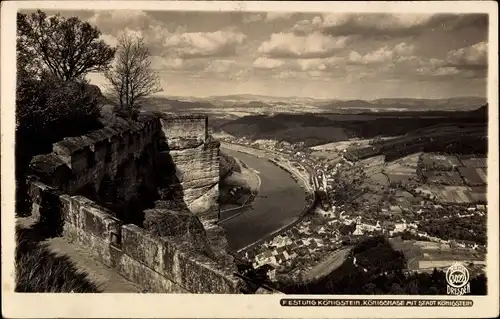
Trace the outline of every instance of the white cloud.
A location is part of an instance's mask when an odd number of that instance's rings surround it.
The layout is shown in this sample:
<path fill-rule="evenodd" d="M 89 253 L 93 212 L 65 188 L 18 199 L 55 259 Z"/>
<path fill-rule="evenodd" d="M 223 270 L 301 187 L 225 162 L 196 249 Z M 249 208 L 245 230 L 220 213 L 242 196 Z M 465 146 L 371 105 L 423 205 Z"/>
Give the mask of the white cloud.
<path fill-rule="evenodd" d="M 322 71 L 327 69 L 330 64 L 333 64 L 335 59 L 301 59 L 296 61 L 302 71 Z"/>
<path fill-rule="evenodd" d="M 332 55 L 337 50 L 345 47 L 347 41 L 347 37 L 331 37 L 317 32 L 303 36 L 292 33 L 276 33 L 272 34 L 269 40 L 264 42 L 259 46 L 258 51 L 260 53 L 271 57 L 292 58 L 310 58 L 327 57 Z"/>
<path fill-rule="evenodd" d="M 263 15 L 259 13 L 254 13 L 250 14 L 246 14 L 243 18 L 243 23 L 247 24 L 250 23 L 257 22 L 263 20 Z"/>
<path fill-rule="evenodd" d="M 416 69 L 417 74 L 427 76 L 437 76 L 435 77 L 454 75 L 460 74 L 461 72 L 460 70 L 454 67 L 446 67 L 438 66 L 438 67 L 431 65 L 433 64 L 428 64 Z"/>
<path fill-rule="evenodd" d="M 284 65 L 286 63 L 283 61 L 278 59 L 274 59 L 265 57 L 259 57 L 253 62 L 253 66 L 258 69 L 273 69 L 278 68 Z"/>
<path fill-rule="evenodd" d="M 237 64 L 234 60 L 213 60 L 211 61 L 210 61 L 205 71 L 209 72 L 220 73 L 225 73 L 227 72 Z"/>
<path fill-rule="evenodd" d="M 396 54 L 400 56 L 409 56 L 414 53 L 415 49 L 415 45 L 406 43 L 404 42 L 402 42 L 394 46 L 393 51 Z"/>
<path fill-rule="evenodd" d="M 433 75 L 438 76 L 455 75 L 461 72 L 460 71 L 460 70 L 454 67 L 441 67 L 434 71 Z"/>
<path fill-rule="evenodd" d="M 481 42 L 471 46 L 449 51 L 444 59 L 438 59 L 434 58 L 426 59 L 419 59 L 419 65 L 416 69 L 416 73 L 423 76 L 441 77 L 452 76 L 458 76 L 468 78 L 484 77 L 485 66 L 487 65 L 487 42 Z"/>
<path fill-rule="evenodd" d="M 268 21 L 272 21 L 282 19 L 287 19 L 293 16 L 294 14 L 295 13 L 283 12 L 268 12 L 266 15 L 266 20 Z"/>
<path fill-rule="evenodd" d="M 394 47 L 384 46 L 382 47 L 362 55 L 356 51 L 350 51 L 348 58 L 351 63 L 366 64 L 372 64 L 391 63 L 397 61 L 403 61 L 407 59 L 414 53 L 415 46 L 403 42 L 392 46 Z"/>
<path fill-rule="evenodd" d="M 375 63 L 383 63 L 392 61 L 394 54 L 392 50 L 391 50 L 387 47 L 383 47 L 368 53 L 364 56 L 363 57 L 363 62 L 368 64 Z"/>
<path fill-rule="evenodd" d="M 311 70 L 313 71 L 308 71 L 307 75 L 308 74 L 311 77 L 323 77 L 328 76 L 325 73 L 320 70 Z"/>
<path fill-rule="evenodd" d="M 455 50 L 449 51 L 447 55 L 446 59 L 449 64 L 460 66 L 485 66 L 487 63 L 487 55 L 488 47 L 487 43 L 485 41 L 466 47 Z"/>
<path fill-rule="evenodd" d="M 91 23 L 98 26 L 103 33 L 117 34 L 126 28 L 131 29 L 145 29 L 153 22 L 146 12 L 139 10 L 114 10 L 110 11 L 96 11 L 94 15 L 87 20 Z"/>
<path fill-rule="evenodd" d="M 101 34 L 100 38 L 107 44 L 112 46 L 116 46 L 118 44 L 118 40 L 115 36 L 108 34 Z"/>
<path fill-rule="evenodd" d="M 241 44 L 242 44 L 246 37 L 243 33 L 228 31 L 219 31 L 212 32 L 199 32 L 175 34 L 167 38 L 163 43 L 165 50 L 169 50 L 176 55 L 183 58 L 194 58 L 214 56 L 227 56 L 235 54 L 236 47 Z"/>
<path fill-rule="evenodd" d="M 151 64 L 154 69 L 161 70 L 175 71 L 192 70 L 202 70 L 206 68 L 209 62 L 196 59 L 190 59 L 186 60 L 178 57 L 171 57 L 151 56 Z"/>
<path fill-rule="evenodd" d="M 319 16 L 317 16 L 310 20 L 301 20 L 295 23 L 295 24 L 291 29 L 292 32 L 299 34 L 306 34 L 311 33 L 315 31 L 318 31 L 322 24 L 322 18 Z"/>
<path fill-rule="evenodd" d="M 273 78 L 281 80 L 285 79 L 298 78 L 299 76 L 298 72 L 291 71 L 289 70 L 285 70 L 272 76 Z"/>
<path fill-rule="evenodd" d="M 369 14 L 347 13 L 329 13 L 323 15 L 323 26 L 340 26 L 348 24 L 361 28 L 373 28 L 389 30 L 409 28 L 419 25 L 423 25 L 429 21 L 433 16 L 429 14 Z"/>
<path fill-rule="evenodd" d="M 373 14 L 343 13 L 329 13 L 323 15 L 321 27 L 327 30 L 332 34 L 337 34 L 341 35 L 348 34 L 352 35 L 355 34 L 365 35 L 376 34 L 396 35 L 406 33 L 416 30 L 419 27 L 425 27 L 429 22 L 433 16 L 429 14 L 381 14 L 383 13 Z"/>
<path fill-rule="evenodd" d="M 238 81 L 243 81 L 248 80 L 251 75 L 251 71 L 248 69 L 241 69 L 235 73 L 234 74 L 229 76 L 230 79 Z"/>

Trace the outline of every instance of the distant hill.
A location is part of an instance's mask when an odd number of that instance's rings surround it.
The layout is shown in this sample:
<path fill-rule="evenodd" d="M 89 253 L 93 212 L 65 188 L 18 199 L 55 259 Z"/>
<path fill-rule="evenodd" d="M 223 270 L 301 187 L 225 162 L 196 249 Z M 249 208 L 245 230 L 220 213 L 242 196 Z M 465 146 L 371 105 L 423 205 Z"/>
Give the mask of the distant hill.
<path fill-rule="evenodd" d="M 326 99 L 307 97 L 301 97 L 291 96 L 287 97 L 269 96 L 264 95 L 242 94 L 234 94 L 236 95 L 213 96 L 207 97 L 202 99 L 213 101 L 231 101 L 235 102 L 237 101 L 242 102 L 259 101 L 263 102 L 280 103 L 289 103 L 293 102 L 296 103 L 300 102 L 307 103 L 319 103 L 329 101 L 332 99 Z"/>
<path fill-rule="evenodd" d="M 478 115 L 480 115 L 487 116 L 488 114 L 488 103 L 485 104 L 479 108 L 473 111 L 472 112 Z"/>
<path fill-rule="evenodd" d="M 363 100 L 359 99 L 351 100 L 323 99 L 300 97 L 278 97 L 261 95 L 243 94 L 238 94 L 234 95 L 201 97 L 170 97 L 156 96 L 151 98 L 151 103 L 154 108 L 171 109 L 173 112 L 177 110 L 182 111 L 195 108 L 204 108 L 208 109 L 213 108 L 239 107 L 244 108 L 261 108 L 265 109 L 280 106 L 285 110 L 289 104 L 299 109 L 302 104 L 305 107 L 311 107 L 328 112 L 337 110 L 344 113 L 347 111 L 357 112 L 371 111 L 375 112 L 384 111 L 467 111 L 476 109 L 486 104 L 487 99 L 479 97 L 464 97 L 440 99 L 398 98 L 383 98 L 372 100 Z"/>
<path fill-rule="evenodd" d="M 260 101 L 249 101 L 251 102 L 242 103 L 241 105 L 237 105 L 239 106 L 253 108 L 267 108 L 272 106 L 264 102 Z"/>
<path fill-rule="evenodd" d="M 148 99 L 150 100 L 145 104 L 145 110 L 150 111 L 165 111 L 167 110 L 171 112 L 188 112 L 194 109 L 208 109 L 215 108 L 215 105 L 207 101 L 189 99 L 191 100 L 184 100 L 168 98 L 166 97 L 155 96 Z"/>
<path fill-rule="evenodd" d="M 273 97 L 261 95 L 245 94 L 236 94 L 232 95 L 214 96 L 210 96 L 205 99 L 226 100 L 239 100 L 243 101 L 254 100 L 263 100 L 276 99 L 280 101 L 284 99 L 280 97 Z"/>
<path fill-rule="evenodd" d="M 337 101 L 329 102 L 320 106 L 321 108 L 330 110 L 339 109 L 380 109 L 378 110 L 391 109 L 431 111 L 451 110 L 455 111 L 470 110 L 475 109 L 483 105 L 488 101 L 484 98 L 474 97 L 461 97 L 459 98 L 437 99 L 424 99 L 402 98 L 386 98 L 369 101 L 361 100 Z"/>
<path fill-rule="evenodd" d="M 221 131 L 239 137 L 245 137 L 253 139 L 275 139 L 292 143 L 303 142 L 308 146 L 323 144 L 355 137 L 364 138 L 370 138 L 386 136 L 401 136 L 422 128 L 428 127 L 455 126 L 461 128 L 473 126 L 480 127 L 487 127 L 487 104 L 473 110 L 459 111 L 396 111 L 374 112 L 366 111 L 356 114 L 340 114 L 334 111 L 319 114 L 305 113 L 294 114 L 286 113 L 278 113 L 271 115 L 251 115 L 221 122 L 217 126 L 213 126 L 215 131 Z"/>
<path fill-rule="evenodd" d="M 270 116 L 260 115 L 245 116 L 222 124 L 219 128 L 225 132 L 238 137 L 245 137 L 253 139 L 275 139 L 292 143 L 303 142 L 307 145 L 316 145 L 321 144 L 325 141 L 336 141 L 348 139 L 351 134 L 343 128 L 338 126 L 336 123 L 324 117 L 311 114 L 282 114 L 284 113 Z"/>

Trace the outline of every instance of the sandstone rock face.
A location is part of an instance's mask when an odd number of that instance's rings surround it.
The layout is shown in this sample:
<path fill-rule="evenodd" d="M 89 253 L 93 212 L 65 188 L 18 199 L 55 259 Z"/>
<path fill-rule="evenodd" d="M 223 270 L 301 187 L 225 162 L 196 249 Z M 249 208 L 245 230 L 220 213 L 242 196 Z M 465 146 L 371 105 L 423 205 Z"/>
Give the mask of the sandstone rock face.
<path fill-rule="evenodd" d="M 195 114 L 183 115 L 168 113 L 156 113 L 160 118 L 162 130 L 167 140 L 167 144 L 172 144 L 171 141 L 182 140 L 197 140 L 206 141 L 208 134 L 208 117 L 205 115 L 199 115 Z"/>
<path fill-rule="evenodd" d="M 204 227 L 198 218 L 188 210 L 174 207 L 172 208 L 158 208 L 145 210 L 144 228 L 153 234 L 162 237 L 174 237 L 182 240 L 189 244 L 195 249 L 212 258 L 215 256 L 210 246 Z"/>
<path fill-rule="evenodd" d="M 227 251 L 227 241 L 223 229 L 216 224 L 219 211 L 219 143 L 211 139 L 207 132 L 207 116 L 154 114 L 141 116 L 138 122 L 117 122 L 115 126 L 92 132 L 84 136 L 67 138 L 53 145 L 53 153 L 35 157 L 31 164 L 32 173 L 36 178 L 30 184 L 30 194 L 33 204 L 33 214 L 52 223 L 58 222 L 55 217 L 62 217 L 64 235 L 82 245 L 108 266 L 116 268 L 125 277 L 148 287 L 157 292 L 238 293 L 241 289 L 241 280 L 233 275 L 237 270 L 233 258 Z M 140 222 L 122 217 L 115 208 L 123 204 L 140 217 Z M 140 201 L 148 201 L 155 206 L 151 209 L 137 208 L 131 204 L 137 196 Z M 57 207 L 57 212 L 53 212 L 50 207 Z M 143 228 L 136 227 L 142 223 Z"/>
<path fill-rule="evenodd" d="M 185 207 L 193 213 L 199 216 L 206 215 L 217 216 L 219 207 L 218 203 L 219 193 L 219 159 L 220 155 L 219 150 L 220 143 L 212 140 L 208 134 L 207 117 L 203 115 L 176 115 L 160 113 L 161 130 L 163 134 L 159 147 L 158 168 L 162 180 L 160 193 L 168 194 L 168 199 L 174 198 L 180 201 L 180 205 Z"/>

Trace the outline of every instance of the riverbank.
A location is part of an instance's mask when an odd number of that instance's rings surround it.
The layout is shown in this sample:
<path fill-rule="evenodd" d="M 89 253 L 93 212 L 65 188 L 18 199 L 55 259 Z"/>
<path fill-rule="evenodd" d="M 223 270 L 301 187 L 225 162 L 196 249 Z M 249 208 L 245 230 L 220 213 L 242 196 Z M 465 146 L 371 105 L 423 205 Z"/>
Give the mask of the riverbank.
<path fill-rule="evenodd" d="M 232 218 L 250 208 L 252 203 L 255 199 L 259 192 L 261 181 L 259 176 L 259 172 L 254 169 L 250 168 L 238 158 L 231 157 L 234 162 L 234 168 L 226 174 L 225 178 L 220 183 L 220 197 L 221 203 L 220 210 L 219 221 L 222 222 L 229 218 Z"/>
<path fill-rule="evenodd" d="M 242 213 L 235 217 L 219 222 L 222 227 L 225 228 L 230 248 L 235 253 L 245 247 L 259 241 L 263 238 L 268 238 L 277 231 L 295 221 L 300 215 L 306 201 L 306 193 L 302 187 L 292 178 L 290 174 L 269 161 L 264 157 L 237 151 L 237 150 L 227 148 L 222 145 L 221 150 L 233 157 L 237 158 L 247 165 L 248 168 L 259 172 L 261 183 L 258 194 L 250 206 Z"/>
<path fill-rule="evenodd" d="M 247 251 L 251 250 L 264 243 L 285 232 L 299 223 L 308 214 L 316 207 L 316 197 L 313 188 L 308 182 L 308 178 L 301 175 L 279 161 L 275 153 L 273 157 L 269 157 L 264 151 L 236 144 L 223 143 L 222 146 L 237 152 L 257 157 L 267 161 L 284 172 L 294 180 L 306 193 L 305 204 L 301 205 L 303 208 L 296 218 L 262 238 L 238 250 L 237 252 L 242 255 Z M 284 159 L 282 161 L 287 161 L 291 168 L 292 166 L 290 162 Z"/>

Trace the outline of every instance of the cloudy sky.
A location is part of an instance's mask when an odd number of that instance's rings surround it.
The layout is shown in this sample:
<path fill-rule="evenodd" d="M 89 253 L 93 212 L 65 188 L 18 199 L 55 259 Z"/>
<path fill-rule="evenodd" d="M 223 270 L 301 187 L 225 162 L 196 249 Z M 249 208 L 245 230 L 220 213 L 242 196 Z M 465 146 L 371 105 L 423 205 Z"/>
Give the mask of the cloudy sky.
<path fill-rule="evenodd" d="M 159 72 L 165 96 L 203 96 L 245 93 L 281 96 L 299 96 L 347 99 L 369 99 L 385 97 L 414 97 L 431 98 L 486 95 L 488 19 L 486 15 L 448 15 L 321 13 L 273 13 L 118 11 L 84 11 L 62 12 L 66 16 L 77 16 L 95 25 L 101 30 L 103 39 L 113 46 L 120 32 L 133 32 L 144 37 L 151 51 L 153 67 Z M 104 83 L 102 76 L 93 74 L 89 79 L 99 85 Z"/>

